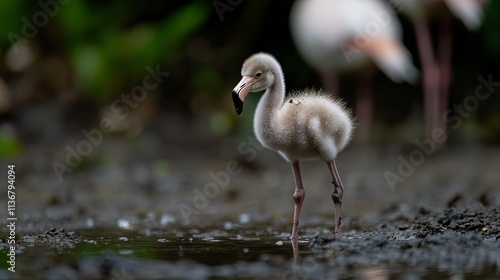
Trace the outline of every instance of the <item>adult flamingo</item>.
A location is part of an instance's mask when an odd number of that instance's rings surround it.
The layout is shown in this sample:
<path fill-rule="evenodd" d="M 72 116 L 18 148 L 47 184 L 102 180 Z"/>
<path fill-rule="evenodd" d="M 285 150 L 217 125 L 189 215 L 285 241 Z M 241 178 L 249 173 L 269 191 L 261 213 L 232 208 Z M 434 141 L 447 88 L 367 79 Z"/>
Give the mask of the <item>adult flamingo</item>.
<path fill-rule="evenodd" d="M 482 8 L 488 1 L 484 0 L 390 0 L 392 4 L 409 17 L 413 22 L 423 75 L 424 105 L 425 121 L 426 133 L 428 137 L 432 137 L 432 131 L 437 128 L 446 131 L 446 120 L 445 115 L 448 99 L 448 93 L 452 74 L 451 67 L 452 46 L 451 15 L 460 19 L 469 30 L 477 30 L 480 26 L 483 15 Z M 433 18 L 438 18 L 440 25 L 438 32 L 436 51 L 434 49 L 430 32 L 429 21 Z"/>
<path fill-rule="evenodd" d="M 414 67 L 410 53 L 401 42 L 402 29 L 393 9 L 384 2 L 377 0 L 298 0 L 293 5 L 290 17 L 290 24 L 293 38 L 299 51 L 308 63 L 319 72 L 324 87 L 338 95 L 339 90 L 337 72 L 355 72 L 360 79 L 356 96 L 356 116 L 360 124 L 359 138 L 366 138 L 373 118 L 373 105 L 371 89 L 369 81 L 373 71 L 370 71 L 370 65 L 374 64 L 391 79 L 396 82 L 407 82 L 412 83 L 417 80 L 418 70 Z"/>

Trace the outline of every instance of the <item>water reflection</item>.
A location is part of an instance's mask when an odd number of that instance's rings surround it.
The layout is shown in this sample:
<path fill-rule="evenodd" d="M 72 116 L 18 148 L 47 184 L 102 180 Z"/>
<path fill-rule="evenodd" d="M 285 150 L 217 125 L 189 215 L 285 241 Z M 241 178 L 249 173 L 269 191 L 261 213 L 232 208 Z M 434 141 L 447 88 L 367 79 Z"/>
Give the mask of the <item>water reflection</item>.
<path fill-rule="evenodd" d="M 345 276 L 345 272 L 351 270 L 348 274 L 367 280 L 388 280 L 390 274 L 386 265 L 360 264 L 354 265 L 346 264 L 342 267 L 338 267 L 338 265 L 333 265 L 329 264 L 329 261 L 334 258 L 343 256 L 336 256 L 334 250 L 326 248 L 319 253 L 313 254 L 309 251 L 305 249 L 300 255 L 300 244 L 307 244 L 309 248 L 310 240 L 292 239 L 291 238 L 290 243 L 292 250 L 293 259 L 291 262 L 290 268 L 286 270 L 281 279 L 291 280 L 294 279 L 335 279 L 343 275 Z M 345 252 L 335 252 L 341 254 Z"/>
<path fill-rule="evenodd" d="M 148 234 L 115 228 L 83 230 L 78 233 L 85 237 L 86 241 L 53 254 L 40 244 L 34 244 L 20 253 L 19 264 L 19 277 L 49 275 L 53 278 L 62 278 L 61 273 L 70 271 L 75 278 L 91 276 L 95 278 L 103 277 L 110 271 L 121 271 L 123 267 L 131 267 L 135 269 L 124 271 L 129 275 L 141 279 L 159 278 L 196 279 L 234 279 L 244 275 L 248 279 L 336 279 L 345 277 L 375 280 L 383 280 L 395 277 L 402 279 L 414 277 L 418 279 L 436 272 L 430 265 L 416 265 L 408 267 L 408 263 L 403 261 L 401 253 L 394 254 L 389 249 L 403 242 L 376 236 L 368 236 L 361 233 L 346 233 L 341 239 L 330 239 L 310 236 L 305 236 L 301 239 L 290 240 L 288 228 L 269 230 L 269 227 L 252 228 L 235 224 L 228 231 L 222 226 L 210 229 L 203 228 L 187 229 L 174 228 L 167 230 L 147 230 Z M 495 273 L 496 269 L 479 269 L 475 271 L 459 273 L 454 268 L 453 273 L 464 276 L 478 272 Z M 440 271 L 440 276 L 446 278 L 450 276 L 451 267 Z M 315 242 L 322 245 L 314 247 Z M 106 267 L 105 271 L 96 269 Z M 67 255 L 72 258 L 60 258 Z M 40 272 L 40 266 L 46 269 Z"/>
<path fill-rule="evenodd" d="M 307 255 L 303 260 L 299 250 L 299 244 L 309 244 L 309 241 L 305 240 L 297 239 L 291 239 L 290 244 L 292 248 L 292 256 L 293 258 L 291 262 L 290 268 L 285 271 L 281 279 L 309 279 L 314 276 L 319 277 L 321 274 L 321 270 L 324 270 L 321 267 L 321 263 L 317 260 L 311 255 Z"/>
<path fill-rule="evenodd" d="M 291 239 L 291 244 L 293 253 L 294 265 L 297 266 L 300 264 L 300 258 L 298 246 L 298 239 Z"/>

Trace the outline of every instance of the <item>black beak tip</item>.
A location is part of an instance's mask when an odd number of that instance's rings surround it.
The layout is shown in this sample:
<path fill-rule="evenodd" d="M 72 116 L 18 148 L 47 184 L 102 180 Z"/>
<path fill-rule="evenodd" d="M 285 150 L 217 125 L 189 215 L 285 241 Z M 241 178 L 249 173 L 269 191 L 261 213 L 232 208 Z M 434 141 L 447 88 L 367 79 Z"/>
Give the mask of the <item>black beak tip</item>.
<path fill-rule="evenodd" d="M 232 91 L 232 97 L 233 101 L 236 111 L 237 114 L 240 115 L 242 114 L 243 106 L 243 102 L 239 97 L 238 93 L 234 91 Z"/>

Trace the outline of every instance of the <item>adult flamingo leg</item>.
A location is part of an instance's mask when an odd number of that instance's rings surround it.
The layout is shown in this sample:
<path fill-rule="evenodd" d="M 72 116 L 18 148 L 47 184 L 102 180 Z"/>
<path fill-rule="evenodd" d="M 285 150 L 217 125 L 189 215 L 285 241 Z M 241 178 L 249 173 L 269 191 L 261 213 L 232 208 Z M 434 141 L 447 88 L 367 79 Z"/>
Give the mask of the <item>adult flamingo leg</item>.
<path fill-rule="evenodd" d="M 358 84 L 358 88 L 356 94 L 356 115 L 359 121 L 358 133 L 357 134 L 358 141 L 365 142 L 369 138 L 371 129 L 371 125 L 373 122 L 374 108 L 374 104 L 372 92 L 370 84 L 370 77 L 367 75 L 361 75 Z"/>
<path fill-rule="evenodd" d="M 423 71 L 424 108 L 426 137 L 431 137 L 433 129 L 439 126 L 438 124 L 440 104 L 439 90 L 440 70 L 435 59 L 428 23 L 424 20 L 419 20 L 414 23 L 417 39 L 417 45 L 419 50 L 421 66 Z"/>
<path fill-rule="evenodd" d="M 446 123 L 444 116 L 448 106 L 448 101 L 449 89 L 452 77 L 451 63 L 452 51 L 452 39 L 451 20 L 448 16 L 442 20 L 441 24 L 440 33 L 438 39 L 438 60 L 440 72 L 440 86 L 439 84 L 440 90 L 439 94 L 440 96 L 440 111 L 439 115 L 440 119 L 440 127 L 446 131 L 447 130 Z"/>
<path fill-rule="evenodd" d="M 325 89 L 326 90 L 332 93 L 333 97 L 338 98 L 340 97 L 340 88 L 339 79 L 338 75 L 334 73 L 336 72 L 330 71 L 322 71 L 321 74 L 321 80 L 323 85 Z"/>

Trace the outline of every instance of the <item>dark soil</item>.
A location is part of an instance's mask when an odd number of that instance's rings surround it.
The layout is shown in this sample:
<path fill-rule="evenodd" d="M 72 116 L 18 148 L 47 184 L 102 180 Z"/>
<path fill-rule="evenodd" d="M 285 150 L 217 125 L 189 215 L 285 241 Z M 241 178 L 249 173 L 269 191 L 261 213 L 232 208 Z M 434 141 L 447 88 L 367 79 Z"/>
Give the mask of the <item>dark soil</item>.
<path fill-rule="evenodd" d="M 446 273 L 450 276 L 473 272 L 488 271 L 487 275 L 495 275 L 500 276 L 500 207 L 487 209 L 479 206 L 474 208 L 451 208 L 440 211 L 430 211 L 426 209 L 421 209 L 413 215 L 403 211 L 395 211 L 380 218 L 379 225 L 375 226 L 374 230 L 361 233 L 349 233 L 347 238 L 336 239 L 329 236 L 318 235 L 311 241 L 310 246 L 316 258 L 322 259 L 330 266 L 353 267 L 365 265 L 372 265 L 390 267 L 398 266 L 412 267 L 412 271 L 423 271 L 432 268 L 442 273 Z"/>

